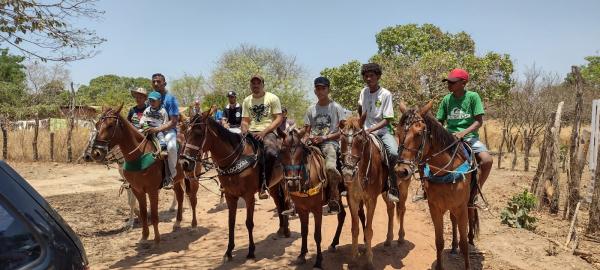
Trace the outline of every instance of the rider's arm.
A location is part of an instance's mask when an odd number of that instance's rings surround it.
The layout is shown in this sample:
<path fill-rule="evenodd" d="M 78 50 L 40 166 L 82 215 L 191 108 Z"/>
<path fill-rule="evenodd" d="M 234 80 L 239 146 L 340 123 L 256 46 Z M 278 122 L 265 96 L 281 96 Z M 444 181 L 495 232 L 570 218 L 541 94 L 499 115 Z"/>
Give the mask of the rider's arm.
<path fill-rule="evenodd" d="M 482 114 L 474 116 L 475 120 L 469 127 L 462 131 L 461 132 L 461 133 L 466 134 L 468 134 L 479 129 L 482 126 L 483 122 L 483 114 Z"/>
<path fill-rule="evenodd" d="M 383 120 L 379 122 L 375 125 L 373 127 L 366 129 L 367 133 L 370 133 L 378 130 L 385 127 L 389 124 L 389 120 L 387 119 L 383 119 Z"/>
<path fill-rule="evenodd" d="M 171 115 L 165 125 L 160 126 L 158 129 L 159 132 L 161 132 L 175 128 L 176 128 L 177 122 L 178 124 L 179 115 Z"/>
<path fill-rule="evenodd" d="M 267 134 L 274 131 L 281 123 L 283 120 L 282 114 L 280 112 L 279 114 L 275 114 L 275 118 L 276 117 L 269 127 L 268 127 L 263 131 L 266 135 Z"/>
<path fill-rule="evenodd" d="M 251 118 L 249 117 L 243 117 L 241 123 L 240 127 L 241 131 L 242 134 L 246 134 L 248 132 L 250 123 L 251 122 Z"/>

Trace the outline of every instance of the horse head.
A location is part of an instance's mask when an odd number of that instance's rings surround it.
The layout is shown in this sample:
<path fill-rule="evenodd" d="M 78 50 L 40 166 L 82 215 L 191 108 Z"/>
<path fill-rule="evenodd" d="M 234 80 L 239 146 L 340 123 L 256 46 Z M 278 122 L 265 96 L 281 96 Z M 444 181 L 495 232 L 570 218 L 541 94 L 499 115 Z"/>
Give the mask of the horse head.
<path fill-rule="evenodd" d="M 369 139 L 368 135 L 363 128 L 365 120 L 366 114 L 364 114 L 360 117 L 352 117 L 343 122 L 340 122 L 339 127 L 341 131 L 342 172 L 343 177 L 345 182 L 351 182 L 356 175 L 359 163 L 362 159 L 364 155 L 369 155 L 365 151 Z"/>
<path fill-rule="evenodd" d="M 208 124 L 209 123 L 208 118 L 211 117 L 211 112 L 214 110 L 209 110 L 192 116 L 187 123 L 186 128 L 181 131 L 185 133 L 185 141 L 182 153 L 181 152 L 179 161 L 184 171 L 191 172 L 195 170 L 196 165 L 196 161 L 202 157 L 203 148 L 205 147 Z"/>
<path fill-rule="evenodd" d="M 301 140 L 302 136 L 301 132 L 294 128 L 290 128 L 284 133 L 279 156 L 284 169 L 284 178 L 287 182 L 288 187 L 297 189 L 301 183 L 308 180 L 307 169 L 306 153 L 307 149 L 305 144 Z"/>
<path fill-rule="evenodd" d="M 416 108 L 408 109 L 405 104 L 401 101 L 399 108 L 402 113 L 402 116 L 396 129 L 396 134 L 399 139 L 399 159 L 394 169 L 397 175 L 401 178 L 406 178 L 412 176 L 417 170 L 417 166 L 422 160 L 424 156 L 428 151 L 428 145 L 426 142 L 428 135 L 428 131 L 426 121 L 425 122 L 426 117 L 432 117 L 427 115 L 430 111 L 433 103 L 431 101 L 419 109 Z"/>
<path fill-rule="evenodd" d="M 120 142 L 121 134 L 123 129 L 124 121 L 120 114 L 123 104 L 116 109 L 108 108 L 104 110 L 99 120 L 96 122 L 95 127 L 97 131 L 93 140 L 91 153 L 91 158 L 99 162 L 105 160 L 107 152 Z"/>

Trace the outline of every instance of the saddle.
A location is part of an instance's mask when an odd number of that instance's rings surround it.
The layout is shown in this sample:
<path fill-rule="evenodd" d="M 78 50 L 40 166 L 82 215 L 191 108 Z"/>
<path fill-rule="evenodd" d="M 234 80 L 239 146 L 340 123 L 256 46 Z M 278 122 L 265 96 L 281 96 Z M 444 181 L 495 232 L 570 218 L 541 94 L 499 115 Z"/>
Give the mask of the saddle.
<path fill-rule="evenodd" d="M 252 146 L 253 150 L 253 155 L 247 155 L 241 154 L 239 158 L 230 165 L 226 167 L 217 167 L 216 170 L 220 176 L 229 175 L 236 175 L 240 173 L 249 167 L 253 167 L 257 165 L 262 166 L 261 160 L 262 158 L 262 143 L 249 134 L 247 134 L 245 140 Z M 264 176 L 260 175 L 259 178 Z"/>
<path fill-rule="evenodd" d="M 467 145 L 465 143 L 461 143 L 455 147 L 462 147 L 459 149 L 467 159 L 458 167 L 454 169 L 450 172 L 444 175 L 436 175 L 432 173 L 429 165 L 427 164 L 425 165 L 424 172 L 425 177 L 432 183 L 455 183 L 458 181 L 462 181 L 466 179 L 465 175 L 475 171 L 475 178 L 476 176 L 476 171 L 474 167 L 476 166 L 472 159 L 474 158 L 471 152 L 470 147 L 464 147 Z"/>
<path fill-rule="evenodd" d="M 315 146 L 308 146 L 304 148 L 306 155 L 306 164 L 304 168 L 304 174 L 305 176 L 302 183 L 300 183 L 300 189 L 297 191 L 293 191 L 289 193 L 292 195 L 298 197 L 308 197 L 313 196 L 319 193 L 323 189 L 327 188 L 327 175 L 325 165 L 325 158 L 323 154 L 319 148 Z M 315 187 L 311 185 L 310 173 L 311 169 L 316 169 L 319 182 Z"/>

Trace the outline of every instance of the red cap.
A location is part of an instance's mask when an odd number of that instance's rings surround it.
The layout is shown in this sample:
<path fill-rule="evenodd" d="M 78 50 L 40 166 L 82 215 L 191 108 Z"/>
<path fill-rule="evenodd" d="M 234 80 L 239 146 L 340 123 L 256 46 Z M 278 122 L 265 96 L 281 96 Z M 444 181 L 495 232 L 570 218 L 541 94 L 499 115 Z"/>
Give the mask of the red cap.
<path fill-rule="evenodd" d="M 446 79 L 443 79 L 444 83 L 446 81 L 455 82 L 459 80 L 461 80 L 468 81 L 469 77 L 469 75 L 467 71 L 462 69 L 453 69 L 448 75 Z"/>

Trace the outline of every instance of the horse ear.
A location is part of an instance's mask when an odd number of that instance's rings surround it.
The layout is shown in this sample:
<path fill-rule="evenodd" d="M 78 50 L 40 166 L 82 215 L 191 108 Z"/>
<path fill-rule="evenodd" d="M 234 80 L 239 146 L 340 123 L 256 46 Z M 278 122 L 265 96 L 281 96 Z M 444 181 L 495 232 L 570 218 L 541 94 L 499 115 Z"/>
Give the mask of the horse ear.
<path fill-rule="evenodd" d="M 346 120 L 340 120 L 338 124 L 338 130 L 342 130 L 345 129 L 346 124 Z"/>
<path fill-rule="evenodd" d="M 211 109 L 209 111 L 209 115 L 214 115 L 214 114 L 217 110 L 217 108 L 215 107 L 213 108 L 212 106 Z"/>
<path fill-rule="evenodd" d="M 399 108 L 400 111 L 404 114 L 407 110 L 407 108 L 404 102 L 402 101 L 400 101 Z"/>
<path fill-rule="evenodd" d="M 365 126 L 364 125 L 366 120 L 367 115 L 365 111 L 360 117 L 360 119 L 359 123 L 361 128 Z"/>
<path fill-rule="evenodd" d="M 419 110 L 419 114 L 422 116 L 423 116 L 429 112 L 432 108 L 433 104 L 433 101 L 429 101 L 428 103 Z"/>

